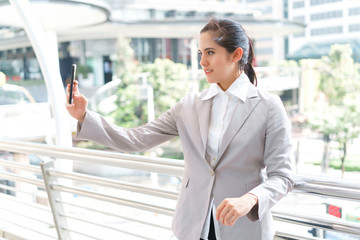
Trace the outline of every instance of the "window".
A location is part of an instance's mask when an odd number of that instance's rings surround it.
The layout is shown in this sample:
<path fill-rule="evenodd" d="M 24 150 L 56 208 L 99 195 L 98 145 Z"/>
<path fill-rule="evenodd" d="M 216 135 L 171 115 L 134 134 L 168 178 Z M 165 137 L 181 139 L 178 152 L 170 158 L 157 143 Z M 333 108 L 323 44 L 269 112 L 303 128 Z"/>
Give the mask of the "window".
<path fill-rule="evenodd" d="M 297 17 L 293 17 L 293 21 L 301 23 L 305 23 L 305 16 L 295 16 Z M 305 31 L 302 31 L 304 32 L 294 34 L 293 36 L 296 38 L 300 37 L 304 37 L 305 35 Z"/>
<path fill-rule="evenodd" d="M 333 27 L 321 28 L 313 29 L 311 30 L 311 34 L 312 36 L 325 35 L 340 33 L 344 32 L 343 31 L 343 27 L 341 26 L 337 26 Z"/>
<path fill-rule="evenodd" d="M 310 4 L 311 6 L 316 5 L 325 4 L 330 3 L 343 1 L 341 0 L 311 0 Z"/>
<path fill-rule="evenodd" d="M 293 7 L 294 9 L 299 8 L 303 8 L 305 6 L 304 1 L 296 1 L 298 2 L 293 2 Z"/>
<path fill-rule="evenodd" d="M 360 24 L 353 24 L 349 25 L 349 32 L 359 32 L 360 30 Z"/>
<path fill-rule="evenodd" d="M 266 38 L 262 38 L 256 39 L 256 42 L 266 42 L 271 41 L 274 39 L 271 37 L 264 37 Z"/>
<path fill-rule="evenodd" d="M 311 14 L 310 18 L 312 22 L 313 21 L 321 20 L 325 19 L 338 18 L 343 16 L 342 11 L 343 10 L 339 10 L 337 11 L 323 12 L 321 13 Z"/>
<path fill-rule="evenodd" d="M 255 48 L 255 54 L 271 54 L 273 53 L 273 49 L 271 48 Z"/>
<path fill-rule="evenodd" d="M 356 7 L 358 8 L 353 8 L 349 9 L 349 16 L 360 15 L 360 7 Z"/>
<path fill-rule="evenodd" d="M 246 0 L 247 3 L 260 2 L 265 0 Z"/>
<path fill-rule="evenodd" d="M 293 20 L 296 22 L 305 23 L 305 16 L 295 16 L 297 17 L 293 17 Z"/>

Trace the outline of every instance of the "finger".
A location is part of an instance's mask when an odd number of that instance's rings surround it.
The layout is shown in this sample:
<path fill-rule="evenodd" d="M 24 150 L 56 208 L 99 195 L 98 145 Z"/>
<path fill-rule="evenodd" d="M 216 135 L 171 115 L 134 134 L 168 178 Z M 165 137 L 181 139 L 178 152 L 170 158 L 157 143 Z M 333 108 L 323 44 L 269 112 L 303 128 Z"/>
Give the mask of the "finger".
<path fill-rule="evenodd" d="M 70 89 L 70 84 L 67 84 L 66 88 L 66 92 L 68 96 Z"/>
<path fill-rule="evenodd" d="M 224 202 L 223 200 L 217 208 L 216 211 L 216 219 L 219 220 L 220 218 L 221 213 L 226 205 L 227 203 L 224 199 Z"/>
<path fill-rule="evenodd" d="M 72 102 L 70 105 L 68 101 L 66 101 L 65 106 L 66 108 L 70 108 L 74 107 L 74 105 Z"/>
<path fill-rule="evenodd" d="M 230 226 L 231 221 L 234 216 L 236 211 L 233 210 L 235 209 L 232 209 L 229 211 L 228 212 L 224 218 L 224 225 L 226 226 Z"/>
<path fill-rule="evenodd" d="M 231 225 L 229 226 L 233 226 L 237 220 L 240 216 L 236 213 L 231 217 L 229 224 Z"/>
<path fill-rule="evenodd" d="M 230 212 L 230 207 L 227 205 L 222 211 L 220 215 L 220 221 L 224 226 L 226 223 L 225 219 L 226 215 Z"/>
<path fill-rule="evenodd" d="M 74 84 L 73 88 L 74 86 L 73 92 L 79 94 L 80 94 L 78 86 L 79 84 L 80 83 L 76 80 L 74 80 Z"/>

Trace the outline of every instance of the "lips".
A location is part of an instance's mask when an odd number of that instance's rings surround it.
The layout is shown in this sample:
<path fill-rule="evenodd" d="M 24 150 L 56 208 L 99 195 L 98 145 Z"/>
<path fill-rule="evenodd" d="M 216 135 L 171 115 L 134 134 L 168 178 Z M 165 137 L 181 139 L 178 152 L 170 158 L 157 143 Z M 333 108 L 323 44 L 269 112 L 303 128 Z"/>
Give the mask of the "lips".
<path fill-rule="evenodd" d="M 205 74 L 207 75 L 213 72 L 213 70 L 208 69 L 204 69 Z"/>

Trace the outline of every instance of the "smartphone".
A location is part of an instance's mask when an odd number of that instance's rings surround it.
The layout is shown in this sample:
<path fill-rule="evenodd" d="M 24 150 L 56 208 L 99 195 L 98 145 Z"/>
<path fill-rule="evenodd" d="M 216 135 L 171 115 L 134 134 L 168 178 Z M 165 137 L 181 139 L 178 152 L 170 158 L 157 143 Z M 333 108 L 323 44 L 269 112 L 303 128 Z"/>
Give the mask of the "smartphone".
<path fill-rule="evenodd" d="M 76 71 L 76 64 L 74 64 L 72 65 L 71 76 L 70 88 L 69 99 L 69 104 L 73 103 L 72 102 L 73 91 L 73 87 Z"/>

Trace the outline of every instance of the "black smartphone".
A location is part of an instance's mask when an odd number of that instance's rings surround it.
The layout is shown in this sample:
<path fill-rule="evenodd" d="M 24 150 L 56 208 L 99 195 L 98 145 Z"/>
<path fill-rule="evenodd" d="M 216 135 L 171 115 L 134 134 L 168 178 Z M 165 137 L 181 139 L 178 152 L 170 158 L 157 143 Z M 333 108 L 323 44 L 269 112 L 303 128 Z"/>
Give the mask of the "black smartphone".
<path fill-rule="evenodd" d="M 75 77 L 76 69 L 76 64 L 74 64 L 72 65 L 71 76 L 70 88 L 69 99 L 69 104 L 73 103 L 72 102 L 72 99 L 73 85 Z"/>

